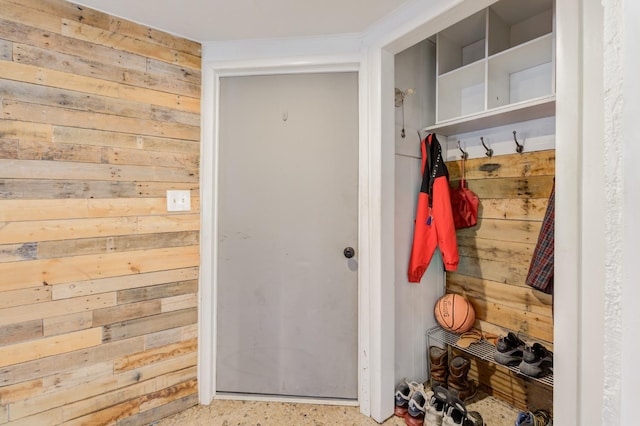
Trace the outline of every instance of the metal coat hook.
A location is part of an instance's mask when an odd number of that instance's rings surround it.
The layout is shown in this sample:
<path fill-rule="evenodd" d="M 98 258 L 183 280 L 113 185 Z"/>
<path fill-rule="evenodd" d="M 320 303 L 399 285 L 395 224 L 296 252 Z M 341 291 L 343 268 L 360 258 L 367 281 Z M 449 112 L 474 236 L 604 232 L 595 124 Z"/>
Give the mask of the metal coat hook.
<path fill-rule="evenodd" d="M 518 153 L 522 153 L 524 148 L 524 144 L 525 143 L 521 144 L 517 141 L 516 135 L 516 131 L 514 129 L 513 134 L 514 141 L 516 145 L 516 152 Z"/>
<path fill-rule="evenodd" d="M 468 153 L 461 148 L 460 140 L 458 140 L 457 144 L 459 149 L 461 152 L 462 153 L 461 157 L 464 161 L 465 160 L 468 158 Z"/>
<path fill-rule="evenodd" d="M 493 150 L 489 148 L 485 145 L 483 137 L 480 137 L 481 142 L 486 151 L 486 153 L 485 153 L 487 157 L 492 157 L 493 153 Z"/>

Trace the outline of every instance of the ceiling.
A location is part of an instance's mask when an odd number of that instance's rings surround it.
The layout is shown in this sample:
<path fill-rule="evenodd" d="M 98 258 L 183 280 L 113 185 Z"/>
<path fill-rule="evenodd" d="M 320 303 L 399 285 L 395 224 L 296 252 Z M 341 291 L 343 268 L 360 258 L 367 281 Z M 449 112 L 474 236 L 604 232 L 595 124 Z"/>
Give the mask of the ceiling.
<path fill-rule="evenodd" d="M 371 25 L 410 0 L 134 0 L 82 0 L 73 2 L 116 16 L 200 42 L 297 37 L 322 36 L 363 32 Z"/>

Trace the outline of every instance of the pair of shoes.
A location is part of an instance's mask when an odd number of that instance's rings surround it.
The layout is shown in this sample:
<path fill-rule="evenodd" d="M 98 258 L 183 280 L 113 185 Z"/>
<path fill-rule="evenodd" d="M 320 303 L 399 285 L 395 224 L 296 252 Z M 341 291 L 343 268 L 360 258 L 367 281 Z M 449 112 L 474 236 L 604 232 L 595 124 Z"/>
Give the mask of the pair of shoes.
<path fill-rule="evenodd" d="M 494 358 L 497 363 L 510 366 L 518 366 L 521 372 L 526 375 L 533 377 L 539 377 L 551 371 L 553 367 L 553 353 L 547 350 L 544 346 L 537 342 L 530 346 L 520 339 L 514 333 L 510 332 L 507 335 L 499 338 L 496 344 L 496 351 L 494 354 Z"/>
<path fill-rule="evenodd" d="M 542 345 L 536 342 L 531 346 L 526 346 L 524 350 L 522 362 L 519 365 L 520 372 L 532 377 L 538 377 L 546 375 L 548 373 L 553 371 L 553 353 L 549 351 Z"/>
<path fill-rule="evenodd" d="M 515 422 L 515 426 L 552 426 L 553 423 L 550 414 L 545 410 L 538 410 L 534 412 L 520 412 Z"/>
<path fill-rule="evenodd" d="M 395 392 L 395 403 L 394 414 L 395 416 L 404 418 L 407 413 L 410 401 L 416 390 L 423 386 L 416 382 L 409 382 L 405 379 L 396 386 Z"/>
<path fill-rule="evenodd" d="M 424 426 L 484 426 L 483 418 L 477 411 L 467 411 L 466 407 L 460 399 L 452 395 L 445 388 L 438 386 L 434 391 L 427 407 L 424 422 Z"/>
<path fill-rule="evenodd" d="M 405 424 L 409 426 L 423 426 L 428 403 L 434 393 L 431 391 L 426 391 L 421 383 L 412 396 L 409 402 L 407 413 L 404 417 Z"/>
<path fill-rule="evenodd" d="M 433 393 L 429 401 L 426 411 L 424 424 L 427 426 L 441 426 L 443 418 L 449 399 L 449 395 L 446 389 L 438 385 L 433 391 Z"/>
<path fill-rule="evenodd" d="M 450 394 L 452 394 L 464 402 L 476 395 L 477 389 L 476 383 L 468 379 L 468 374 L 471 364 L 469 360 L 461 356 L 456 356 L 448 364 L 448 354 L 447 350 L 436 346 L 431 346 L 429 350 L 431 385 L 434 391 L 439 386 L 448 389 Z"/>

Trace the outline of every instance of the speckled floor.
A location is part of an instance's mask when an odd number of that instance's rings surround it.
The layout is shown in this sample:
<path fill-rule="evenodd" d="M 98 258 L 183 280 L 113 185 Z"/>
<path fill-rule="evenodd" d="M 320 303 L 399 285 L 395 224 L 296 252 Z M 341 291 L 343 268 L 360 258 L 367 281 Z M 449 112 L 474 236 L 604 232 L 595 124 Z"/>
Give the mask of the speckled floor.
<path fill-rule="evenodd" d="M 210 406 L 197 406 L 183 412 L 159 421 L 158 426 L 287 426 L 326 426 L 330 425 L 353 426 L 379 425 L 374 420 L 359 413 L 357 407 L 294 403 L 214 400 Z M 477 396 L 467 404 L 468 410 L 474 410 L 481 413 L 487 426 L 512 426 L 519 411 L 504 402 L 479 392 Z M 396 417 L 391 417 L 382 424 L 389 426 L 405 426 L 404 420 Z"/>

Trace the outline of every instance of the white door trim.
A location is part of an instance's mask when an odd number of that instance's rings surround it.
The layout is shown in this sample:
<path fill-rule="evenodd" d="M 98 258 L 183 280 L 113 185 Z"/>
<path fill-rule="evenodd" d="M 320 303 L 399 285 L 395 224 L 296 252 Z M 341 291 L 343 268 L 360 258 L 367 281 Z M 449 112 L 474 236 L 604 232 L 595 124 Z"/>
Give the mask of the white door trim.
<path fill-rule="evenodd" d="M 372 186 L 370 177 L 371 169 L 369 162 L 369 143 L 367 121 L 367 91 L 361 70 L 362 60 L 359 54 L 343 54 L 339 55 L 298 58 L 276 58 L 214 62 L 203 62 L 201 172 L 201 223 L 199 299 L 199 352 L 198 369 L 199 399 L 201 404 L 209 404 L 216 395 L 216 319 L 215 312 L 217 288 L 216 278 L 218 201 L 217 196 L 218 125 L 219 79 L 226 76 L 256 75 L 290 73 L 331 72 L 359 72 L 359 80 L 359 228 L 358 245 L 359 249 L 358 300 L 358 401 L 362 413 L 370 415 L 370 382 L 375 373 L 369 366 L 371 335 L 374 331 L 370 323 L 371 314 L 369 305 L 370 277 L 377 274 L 369 270 L 373 267 L 370 260 L 371 240 L 376 231 L 370 224 L 371 218 L 376 216 L 377 212 L 372 211 L 371 194 L 377 192 Z"/>

